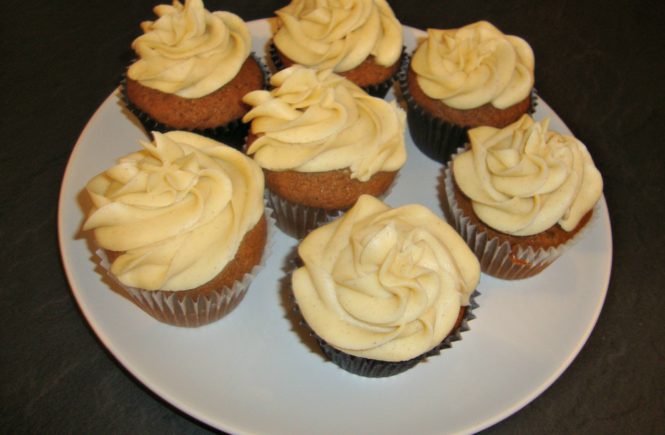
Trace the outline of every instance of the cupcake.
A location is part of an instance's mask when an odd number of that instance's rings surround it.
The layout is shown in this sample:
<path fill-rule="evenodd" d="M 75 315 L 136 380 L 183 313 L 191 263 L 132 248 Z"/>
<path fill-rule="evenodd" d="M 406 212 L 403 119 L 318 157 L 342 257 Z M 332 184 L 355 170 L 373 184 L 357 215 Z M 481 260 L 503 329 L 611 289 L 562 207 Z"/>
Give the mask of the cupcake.
<path fill-rule="evenodd" d="M 404 140 L 405 114 L 395 103 L 372 97 L 348 80 L 327 70 L 317 71 L 296 65 L 281 71 L 271 77 L 272 91 L 252 91 L 243 100 L 253 107 L 243 120 L 252 124 L 246 150 L 264 170 L 270 205 L 274 211 L 278 227 L 291 236 L 300 238 L 312 229 L 352 206 L 361 194 L 380 196 L 386 193 L 406 160 Z"/>
<path fill-rule="evenodd" d="M 240 119 L 249 109 L 241 100 L 247 92 L 263 88 L 265 83 L 264 72 L 260 64 L 250 53 L 252 41 L 248 28 L 241 18 L 229 12 L 210 12 L 205 9 L 201 0 L 186 0 L 184 6 L 176 0 L 172 5 L 158 5 L 155 10 L 158 20 L 142 22 L 144 34 L 135 39 L 132 46 L 139 58 L 127 69 L 124 90 L 128 107 L 137 115 L 148 131 L 154 130 L 165 131 L 174 129 L 194 131 L 216 138 L 224 138 L 242 125 Z"/>
<path fill-rule="evenodd" d="M 402 28 L 386 0 L 319 1 L 311 0 L 292 0 L 290 4 L 277 11 L 277 27 L 271 47 L 271 55 L 274 65 L 279 69 L 297 64 L 319 70 L 330 69 L 350 80 L 374 96 L 384 97 L 401 67 L 403 44 Z"/>
<path fill-rule="evenodd" d="M 401 89 L 407 103 L 409 128 L 414 142 L 429 158 L 445 163 L 456 149 L 466 142 L 466 130 L 484 125 L 501 128 L 514 122 L 531 110 L 534 79 L 534 55 L 527 42 L 516 36 L 505 35 L 490 23 L 481 21 L 458 29 L 450 30 L 429 29 L 427 37 L 415 50 L 406 71 L 400 78 Z"/>
<path fill-rule="evenodd" d="M 267 227 L 263 201 L 264 181 L 261 169 L 246 155 L 220 143 L 190 132 L 174 131 L 163 134 L 154 132 L 154 142 L 141 142 L 143 149 L 120 159 L 116 165 L 93 178 L 86 186 L 94 207 L 82 229 L 92 231 L 95 243 L 100 249 L 101 265 L 134 303 L 160 321 L 181 326 L 199 326 L 217 320 L 232 310 L 243 298 L 262 258 L 266 245 Z"/>
<path fill-rule="evenodd" d="M 518 279 L 530 277 L 540 272 L 554 261 L 589 222 L 595 205 L 602 195 L 603 181 L 585 146 L 576 138 L 549 130 L 549 119 L 538 122 L 525 115 L 516 122 L 502 129 L 484 126 L 469 130 L 470 149 L 461 152 L 454 156 L 447 169 L 445 179 L 446 196 L 455 227 L 479 258 L 483 272 L 502 279 Z"/>
<path fill-rule="evenodd" d="M 454 229 L 424 206 L 408 205 L 392 209 L 373 196 L 363 195 L 351 209 L 340 218 L 311 232 L 298 246 L 298 254 L 303 264 L 292 273 L 292 289 L 298 309 L 327 356 L 343 369 L 360 376 L 381 377 L 394 375 L 409 369 L 459 338 L 460 329 L 467 330 L 466 321 L 471 318 L 470 298 L 479 281 L 480 271 L 478 261 Z"/>

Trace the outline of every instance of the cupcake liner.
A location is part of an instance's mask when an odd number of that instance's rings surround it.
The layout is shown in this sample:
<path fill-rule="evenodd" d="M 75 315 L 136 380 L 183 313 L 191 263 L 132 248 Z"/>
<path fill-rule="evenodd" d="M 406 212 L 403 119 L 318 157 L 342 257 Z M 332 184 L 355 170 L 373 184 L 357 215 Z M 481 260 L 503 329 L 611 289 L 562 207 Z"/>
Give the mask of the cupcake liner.
<path fill-rule="evenodd" d="M 481 294 L 475 289 L 470 297 L 470 301 L 460 324 L 438 345 L 421 355 L 406 361 L 392 362 L 370 359 L 351 355 L 337 349 L 318 336 L 309 326 L 302 316 L 296 302 L 294 300 L 294 310 L 301 318 L 300 323 L 318 343 L 323 353 L 335 364 L 342 369 L 353 374 L 365 377 L 374 378 L 390 377 L 407 371 L 429 357 L 439 355 L 442 350 L 452 347 L 454 342 L 462 340 L 462 333 L 469 330 L 469 322 L 477 317 L 472 312 L 478 305 L 475 298 Z"/>
<path fill-rule="evenodd" d="M 467 135 L 468 127 L 444 121 L 433 116 L 416 103 L 408 89 L 407 72 L 409 65 L 410 57 L 406 56 L 403 67 L 398 76 L 400 90 L 407 107 L 407 120 L 410 134 L 415 145 L 427 156 L 433 160 L 445 164 L 458 147 L 463 146 L 467 141 Z M 537 95 L 534 88 L 531 94 L 531 99 L 528 114 L 534 113 L 537 103 Z"/>
<path fill-rule="evenodd" d="M 445 196 L 450 213 L 452 224 L 479 260 L 482 272 L 500 279 L 513 280 L 529 278 L 541 272 L 578 241 L 580 237 L 593 222 L 599 211 L 597 205 L 594 209 L 591 219 L 570 239 L 555 247 L 541 248 L 529 245 L 513 244 L 498 237 L 489 237 L 487 232 L 470 221 L 469 217 L 464 215 L 455 198 L 452 176 L 452 170 L 446 165 L 444 172 Z"/>
<path fill-rule="evenodd" d="M 122 99 L 126 107 L 139 121 L 143 127 L 148 133 L 152 131 L 165 132 L 176 130 L 184 130 L 199 134 L 224 143 L 238 149 L 242 147 L 249 128 L 248 124 L 243 123 L 241 118 L 235 120 L 223 125 L 214 128 L 198 129 L 187 129 L 170 127 L 154 119 L 147 113 L 143 111 L 131 102 L 127 96 L 126 85 L 126 75 L 123 75 L 120 84 Z M 251 55 L 256 61 L 262 72 L 264 80 L 263 89 L 267 88 L 268 77 L 269 77 L 267 68 L 261 60 L 252 51 Z"/>
<path fill-rule="evenodd" d="M 286 234 L 297 239 L 302 239 L 311 231 L 341 216 L 347 209 L 328 209 L 317 207 L 312 207 L 305 205 L 292 202 L 280 196 L 266 188 L 266 201 L 268 205 L 273 211 L 273 217 L 276 222 L 276 226 Z M 387 190 L 376 197 L 383 198 L 390 194 L 393 188 L 396 184 L 400 176 L 398 171 L 394 180 Z"/>
<path fill-rule="evenodd" d="M 119 285 L 129 299 L 140 308 L 160 322 L 182 327 L 199 327 L 213 322 L 220 319 L 231 312 L 242 300 L 247 292 L 252 281 L 264 266 L 266 261 L 270 254 L 272 246 L 274 220 L 270 218 L 271 210 L 266 209 L 267 223 L 268 230 L 266 243 L 261 260 L 250 272 L 245 274 L 241 280 L 237 281 L 230 287 L 223 287 L 207 293 L 194 296 L 188 294 L 184 291 L 145 290 L 124 285 L 110 272 L 110 264 L 104 249 L 98 249 L 95 253 L 99 265 L 113 282 Z"/>
<path fill-rule="evenodd" d="M 394 83 L 403 67 L 406 58 L 405 51 L 405 47 L 403 47 L 399 60 L 399 65 L 395 74 L 388 79 L 378 84 L 362 87 L 362 89 L 370 95 L 379 98 L 384 98 Z M 273 42 L 271 41 L 269 45 L 268 52 L 271 61 L 277 71 L 284 69 L 285 66 L 281 59 Z"/>
<path fill-rule="evenodd" d="M 293 203 L 266 189 L 267 202 L 269 206 L 273 211 L 273 216 L 276 222 L 276 226 L 286 234 L 297 239 L 301 239 L 314 229 L 339 217 L 343 212 L 343 210 L 330 210 Z"/>

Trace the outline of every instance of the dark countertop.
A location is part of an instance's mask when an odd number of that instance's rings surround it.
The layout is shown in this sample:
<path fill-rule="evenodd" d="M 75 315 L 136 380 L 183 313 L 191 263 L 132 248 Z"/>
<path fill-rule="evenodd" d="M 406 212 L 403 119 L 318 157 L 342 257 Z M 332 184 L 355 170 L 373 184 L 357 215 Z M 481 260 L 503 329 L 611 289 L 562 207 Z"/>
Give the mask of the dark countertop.
<path fill-rule="evenodd" d="M 400 22 L 416 27 L 456 27 L 485 18 L 507 33 L 520 35 L 530 42 L 536 55 L 536 85 L 540 94 L 588 147 L 604 177 L 614 241 L 613 269 L 606 302 L 597 324 L 584 348 L 568 369 L 549 389 L 519 412 L 487 430 L 491 433 L 662 433 L 665 422 L 665 256 L 663 251 L 665 212 L 665 145 L 662 134 L 665 94 L 663 66 L 665 3 L 643 1 L 597 2 L 467 1 L 430 0 L 417 2 L 391 1 Z M 139 33 L 139 21 L 152 18 L 152 1 L 52 2 L 38 0 L 31 2 L 10 1 L 3 6 L 1 133 L 0 162 L 4 181 L 0 189 L 2 300 L 0 427 L 1 433 L 205 433 L 211 430 L 173 408 L 135 380 L 101 345 L 77 308 L 60 262 L 56 222 L 59 187 L 70 152 L 88 119 L 118 83 L 119 78 L 131 58 L 130 43 Z M 264 1 L 207 1 L 209 9 L 228 9 L 248 20 L 269 16 L 282 2 Z"/>

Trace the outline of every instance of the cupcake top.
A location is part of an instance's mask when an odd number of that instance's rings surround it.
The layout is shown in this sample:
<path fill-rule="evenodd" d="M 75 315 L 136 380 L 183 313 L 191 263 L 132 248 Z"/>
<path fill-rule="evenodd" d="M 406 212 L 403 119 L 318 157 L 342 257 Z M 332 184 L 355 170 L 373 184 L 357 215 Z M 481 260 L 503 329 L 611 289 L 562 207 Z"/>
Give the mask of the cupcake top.
<path fill-rule="evenodd" d="M 150 290 L 185 290 L 197 287 L 211 280 L 233 259 L 245 234 L 254 227 L 264 213 L 263 202 L 264 179 L 261 169 L 249 158 L 242 153 L 210 139 L 189 132 L 174 131 L 163 134 L 154 132 L 154 143 L 141 141 L 143 149 L 120 159 L 116 165 L 93 178 L 86 187 L 95 207 L 84 225 L 83 230 L 93 230 L 96 243 L 103 249 L 122 254 L 112 263 L 111 272 L 123 285 Z"/>
<path fill-rule="evenodd" d="M 450 107 L 461 110 L 477 108 L 488 103 L 499 109 L 504 109 L 520 102 L 528 97 L 534 85 L 534 54 L 528 43 L 519 37 L 504 34 L 489 22 L 480 21 L 458 29 L 446 30 L 428 29 L 428 36 L 416 50 L 412 58 L 411 67 L 416 74 L 418 84 L 426 95 Z"/>
<path fill-rule="evenodd" d="M 243 118 L 244 122 L 251 122 L 251 132 L 259 137 L 251 143 L 247 151 L 262 168 L 275 171 L 292 170 L 302 172 L 322 172 L 350 168 L 351 178 L 366 181 L 379 171 L 396 171 L 404 165 L 406 158 L 404 140 L 405 112 L 393 102 L 370 96 L 352 82 L 327 70 L 317 71 L 296 65 L 279 72 L 271 77 L 272 91 L 261 90 L 250 92 L 242 100 L 253 107 Z"/>
<path fill-rule="evenodd" d="M 153 9 L 159 18 L 155 21 L 146 21 L 141 24 L 144 34 L 135 39 L 132 46 L 139 58 L 128 70 L 128 77 L 147 87 L 186 98 L 198 98 L 209 94 L 225 85 L 234 78 L 249 55 L 251 48 L 251 37 L 246 25 L 240 17 L 228 12 L 210 12 L 205 9 L 201 0 L 186 0 L 184 6 L 179 1 L 174 0 L 173 5 L 160 5 Z"/>
<path fill-rule="evenodd" d="M 470 296 L 479 281 L 479 262 L 453 228 L 422 205 L 409 205 L 392 209 L 372 196 L 364 195 L 343 217 L 313 231 L 301 243 L 298 252 L 304 264 L 292 274 L 292 286 L 299 308 L 308 324 L 316 334 L 332 346 L 348 354 L 383 361 L 406 361 L 427 352 L 442 342 L 454 327 L 461 307 L 468 305 Z"/>
<path fill-rule="evenodd" d="M 602 195 L 603 183 L 601 176 L 584 144 L 573 137 L 548 130 L 549 119 L 537 122 L 525 114 L 520 120 L 502 129 L 484 126 L 469 130 L 470 149 L 456 156 L 452 163 L 453 176 L 461 191 L 471 200 L 474 211 L 480 220 L 489 226 L 504 233 L 517 236 L 525 236 L 540 233 L 557 224 L 566 231 L 572 231 L 587 212 L 591 210 Z"/>
<path fill-rule="evenodd" d="M 336 72 L 345 72 L 358 66 L 370 56 L 374 56 L 375 62 L 382 66 L 390 66 L 398 60 L 401 54 L 403 43 L 402 28 L 386 0 L 292 0 L 290 4 L 276 12 L 279 22 L 279 28 L 273 38 L 275 46 L 285 55 L 296 63 L 318 69 L 332 69 Z"/>

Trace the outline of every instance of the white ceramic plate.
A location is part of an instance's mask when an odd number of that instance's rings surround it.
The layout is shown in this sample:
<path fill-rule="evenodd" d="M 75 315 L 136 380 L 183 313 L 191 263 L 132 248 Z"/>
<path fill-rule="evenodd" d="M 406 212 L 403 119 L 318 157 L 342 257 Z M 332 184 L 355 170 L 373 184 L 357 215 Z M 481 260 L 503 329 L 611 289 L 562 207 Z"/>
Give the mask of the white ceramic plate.
<path fill-rule="evenodd" d="M 610 273 L 612 250 L 610 224 L 605 201 L 601 200 L 598 216 L 576 245 L 539 276 L 519 282 L 502 281 L 483 275 L 479 287 L 477 318 L 469 323 L 471 328 L 454 347 L 398 376 L 384 379 L 369 379 L 351 375 L 323 359 L 294 329 L 280 284 L 284 259 L 296 242 L 277 230 L 271 257 L 252 285 L 247 296 L 234 312 L 215 324 L 192 330 L 161 324 L 109 289 L 95 270 L 90 248 L 80 232 L 85 206 L 84 184 L 93 176 L 112 165 L 117 158 L 138 149 L 138 140 L 146 137 L 113 93 L 98 109 L 82 133 L 72 153 L 62 184 L 59 208 L 59 237 L 64 266 L 74 295 L 91 327 L 114 356 L 140 381 L 170 403 L 211 426 L 235 433 L 449 433 L 478 431 L 511 415 L 539 395 L 566 369 L 586 341 L 603 305 Z M 442 214 L 436 192 L 440 167 L 416 149 L 407 133 L 408 161 L 386 202 L 393 206 L 419 202 Z M 266 19 L 249 23 L 255 51 L 261 54 L 270 30 Z M 535 118 L 552 117 L 552 128 L 564 132 L 569 130 L 543 100 L 539 101 Z M 405 27 L 406 48 L 411 49 L 422 32 Z"/>

